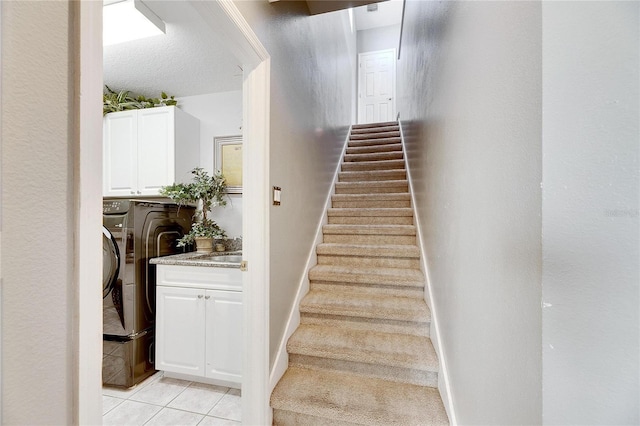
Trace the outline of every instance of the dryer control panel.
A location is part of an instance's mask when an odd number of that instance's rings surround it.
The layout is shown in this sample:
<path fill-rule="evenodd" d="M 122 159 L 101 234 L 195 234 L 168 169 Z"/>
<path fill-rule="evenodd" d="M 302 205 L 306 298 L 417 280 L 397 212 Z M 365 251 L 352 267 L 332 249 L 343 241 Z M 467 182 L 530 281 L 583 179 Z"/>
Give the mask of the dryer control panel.
<path fill-rule="evenodd" d="M 103 200 L 103 214 L 120 214 L 127 213 L 130 208 L 130 200 L 122 199 L 124 200 Z"/>

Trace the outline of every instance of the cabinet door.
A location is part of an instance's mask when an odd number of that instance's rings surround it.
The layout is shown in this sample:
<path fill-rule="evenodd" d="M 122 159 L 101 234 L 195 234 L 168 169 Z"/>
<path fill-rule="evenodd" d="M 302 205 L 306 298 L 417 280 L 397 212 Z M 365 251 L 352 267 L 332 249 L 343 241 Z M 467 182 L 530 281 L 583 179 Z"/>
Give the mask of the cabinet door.
<path fill-rule="evenodd" d="M 174 182 L 175 166 L 174 146 L 175 138 L 175 107 L 160 107 L 138 110 L 138 189 L 142 195 L 158 195 L 159 189 Z"/>
<path fill-rule="evenodd" d="M 204 376 L 205 348 L 205 307 L 204 290 L 198 289 L 156 286 L 156 369 L 199 376 Z"/>
<path fill-rule="evenodd" d="M 207 312 L 206 343 L 206 377 L 240 383 L 242 375 L 242 346 L 243 340 L 242 335 L 243 331 L 242 322 L 243 315 L 242 292 L 207 290 L 206 295 Z"/>
<path fill-rule="evenodd" d="M 125 111 L 107 114 L 103 120 L 103 196 L 123 196 L 140 195 L 136 193 L 138 187 L 137 180 L 137 111 Z"/>

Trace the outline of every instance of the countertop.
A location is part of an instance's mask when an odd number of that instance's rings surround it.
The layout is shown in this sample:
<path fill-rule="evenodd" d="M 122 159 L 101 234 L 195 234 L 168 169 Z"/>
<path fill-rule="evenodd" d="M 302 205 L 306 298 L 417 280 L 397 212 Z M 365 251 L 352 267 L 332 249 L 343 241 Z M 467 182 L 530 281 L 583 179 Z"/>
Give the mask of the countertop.
<path fill-rule="evenodd" d="M 210 253 L 194 252 L 185 253 L 153 258 L 149 260 L 149 264 L 168 265 L 193 266 L 228 268 L 240 269 L 240 262 L 234 263 L 214 261 L 210 259 L 212 256 L 231 255 L 241 255 L 242 251 L 235 251 L 231 252 L 214 252 Z"/>

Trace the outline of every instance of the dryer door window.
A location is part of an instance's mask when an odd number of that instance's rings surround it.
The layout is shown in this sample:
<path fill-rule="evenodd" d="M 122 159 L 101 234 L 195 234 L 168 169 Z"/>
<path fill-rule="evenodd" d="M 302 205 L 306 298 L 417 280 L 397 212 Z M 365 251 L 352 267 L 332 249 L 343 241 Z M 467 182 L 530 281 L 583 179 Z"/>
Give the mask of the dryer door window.
<path fill-rule="evenodd" d="M 103 298 L 107 297 L 114 287 L 118 277 L 120 261 L 119 251 L 115 240 L 112 234 L 103 226 Z"/>

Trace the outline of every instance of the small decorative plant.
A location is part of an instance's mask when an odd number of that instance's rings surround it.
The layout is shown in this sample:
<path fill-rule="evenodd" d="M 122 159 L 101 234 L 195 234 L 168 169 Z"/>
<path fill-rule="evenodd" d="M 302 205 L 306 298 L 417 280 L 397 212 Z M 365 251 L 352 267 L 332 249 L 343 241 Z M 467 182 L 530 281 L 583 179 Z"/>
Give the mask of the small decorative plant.
<path fill-rule="evenodd" d="M 193 182 L 188 184 L 176 183 L 161 188 L 160 194 L 170 198 L 180 206 L 193 203 L 197 204 L 195 220 L 190 232 L 184 235 L 178 242 L 178 247 L 182 247 L 195 242 L 199 238 L 207 238 L 211 244 L 212 239 L 226 238 L 226 234 L 224 230 L 217 225 L 213 220 L 208 218 L 207 214 L 212 207 L 219 206 L 226 206 L 226 201 L 224 198 L 226 187 L 226 180 L 220 171 L 211 176 L 202 168 L 196 168 L 192 170 L 193 176 Z"/>
<path fill-rule="evenodd" d="M 135 96 L 131 95 L 129 91 L 124 91 L 124 90 L 117 92 L 105 85 L 105 91 L 103 94 L 103 115 L 112 112 L 166 106 L 177 105 L 177 102 L 174 98 L 174 96 L 168 96 L 165 92 L 161 92 L 160 98 L 147 98 L 142 95 Z"/>

